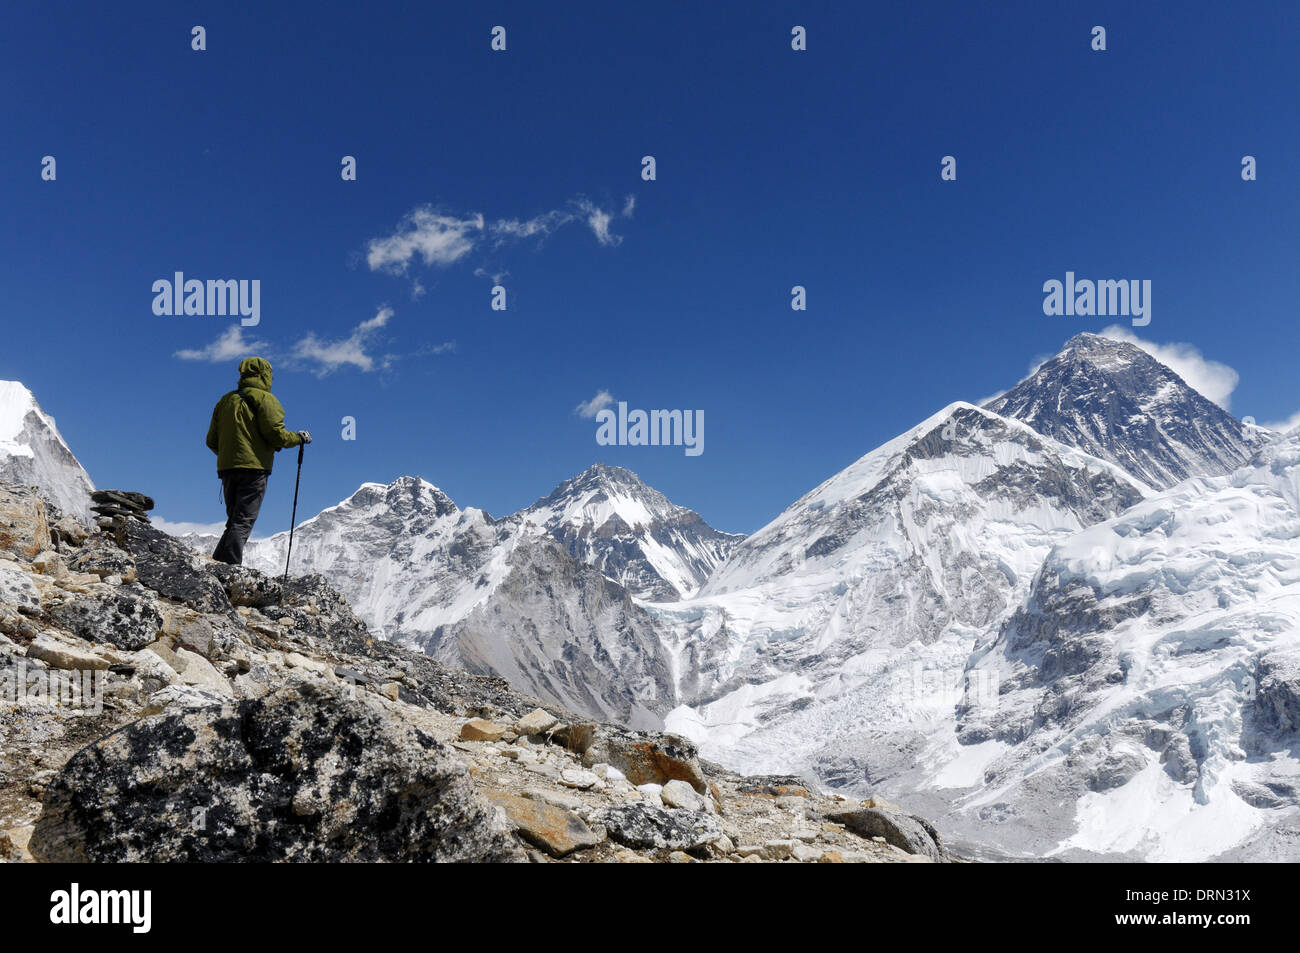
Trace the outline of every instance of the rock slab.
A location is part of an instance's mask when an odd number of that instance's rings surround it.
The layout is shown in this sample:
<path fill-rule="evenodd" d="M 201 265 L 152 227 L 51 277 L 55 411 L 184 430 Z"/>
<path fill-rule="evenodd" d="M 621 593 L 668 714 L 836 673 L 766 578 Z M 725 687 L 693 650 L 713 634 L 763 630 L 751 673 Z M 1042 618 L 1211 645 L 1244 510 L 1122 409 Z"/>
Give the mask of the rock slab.
<path fill-rule="evenodd" d="M 525 859 L 517 842 L 497 821 L 495 810 L 473 790 L 463 764 L 445 747 L 421 731 L 391 721 L 365 702 L 349 698 L 343 687 L 302 681 L 252 701 L 215 709 L 184 710 L 142 718 L 97 741 L 71 758 L 46 791 L 44 809 L 29 846 L 36 859 L 49 862 L 200 862 L 271 861 L 340 862 L 519 861 Z"/>

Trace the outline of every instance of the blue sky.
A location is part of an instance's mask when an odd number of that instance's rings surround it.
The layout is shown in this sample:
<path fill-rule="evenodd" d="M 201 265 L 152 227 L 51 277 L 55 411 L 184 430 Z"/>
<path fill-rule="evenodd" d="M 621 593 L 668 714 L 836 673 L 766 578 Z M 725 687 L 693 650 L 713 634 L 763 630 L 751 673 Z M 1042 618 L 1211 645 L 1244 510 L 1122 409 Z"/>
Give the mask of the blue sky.
<path fill-rule="evenodd" d="M 9 3 L 1 13 L 0 286 L 4 308 L 0 376 L 28 384 L 99 485 L 147 490 L 169 521 L 219 521 L 214 460 L 202 442 L 213 402 L 234 385 L 237 359 L 184 360 L 236 331 L 231 317 L 154 315 L 152 282 L 171 277 L 260 279 L 261 324 L 237 332 L 277 366 L 275 386 L 293 427 L 313 430 L 298 512 L 310 515 L 363 483 L 415 473 L 495 516 L 526 505 L 597 460 L 623 465 L 723 530 L 751 532 L 836 470 L 955 399 L 977 400 L 1010 386 L 1077 331 L 1099 331 L 1115 319 L 1043 316 L 1042 282 L 1065 275 L 1152 280 L 1152 320 L 1139 337 L 1206 358 L 1234 413 L 1276 422 L 1300 410 L 1296 373 L 1300 135 L 1294 113 L 1300 9 L 1294 4 L 1086 4 L 574 3 L 221 5 Z M 706 452 L 691 458 L 679 447 L 601 447 L 576 406 L 604 390 L 635 408 L 703 409 Z M 257 533 L 288 527 L 292 453 L 281 454 Z M 495 275 L 507 289 L 508 311 L 490 310 Z M 1257 156 L 1259 181 L 1241 181 L 1241 156 Z M 941 156 L 957 157 L 957 181 L 940 181 Z M 807 27 L 808 51 L 789 49 L 793 25 Z M 790 310 L 793 285 L 808 288 L 808 311 Z M 341 156 L 357 157 L 357 181 L 340 180 Z M 507 52 L 489 50 L 492 26 L 506 27 Z M 1108 50 L 1090 50 L 1090 29 L 1106 26 Z M 207 51 L 190 50 L 193 25 L 207 28 Z M 657 181 L 641 181 L 643 155 L 656 156 Z M 341 440 L 343 416 L 357 418 L 357 440 Z M 44 155 L 56 157 L 57 180 L 41 181 Z"/>

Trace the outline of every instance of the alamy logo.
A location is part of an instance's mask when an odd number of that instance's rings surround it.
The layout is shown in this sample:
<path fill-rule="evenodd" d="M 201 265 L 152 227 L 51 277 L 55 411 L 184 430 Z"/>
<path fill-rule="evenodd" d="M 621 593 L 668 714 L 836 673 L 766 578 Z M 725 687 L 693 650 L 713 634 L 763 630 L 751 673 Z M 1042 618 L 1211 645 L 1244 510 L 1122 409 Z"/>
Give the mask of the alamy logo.
<path fill-rule="evenodd" d="M 104 672 L 99 670 L 81 670 L 69 671 L 29 668 L 26 659 L 20 659 L 0 676 L 0 701 L 16 707 L 55 707 L 63 709 L 70 715 L 97 715 L 103 711 L 104 691 Z"/>
<path fill-rule="evenodd" d="M 609 408 L 600 409 L 595 416 L 598 425 L 596 437 L 597 443 L 603 446 L 684 446 L 686 456 L 697 456 L 703 453 L 703 410 L 628 410 L 626 402 L 619 401 L 617 414 Z"/>
<path fill-rule="evenodd" d="M 260 321 L 260 279 L 186 280 L 182 272 L 175 272 L 172 280 L 158 279 L 153 284 L 153 314 L 160 316 L 184 315 L 241 316 L 241 325 L 246 327 L 257 326 Z"/>
<path fill-rule="evenodd" d="M 97 924 L 130 924 L 136 934 L 149 933 L 151 928 L 151 890 L 95 890 L 82 891 L 75 881 L 68 890 L 59 890 L 52 893 L 50 898 L 52 905 L 50 916 L 51 923 L 58 925 Z"/>
<path fill-rule="evenodd" d="M 1076 280 L 1074 271 L 1067 271 L 1065 283 L 1052 278 L 1043 284 L 1042 289 L 1046 296 L 1043 303 L 1043 314 L 1050 316 L 1132 316 L 1132 325 L 1136 327 L 1149 325 L 1151 318 L 1151 280 Z"/>

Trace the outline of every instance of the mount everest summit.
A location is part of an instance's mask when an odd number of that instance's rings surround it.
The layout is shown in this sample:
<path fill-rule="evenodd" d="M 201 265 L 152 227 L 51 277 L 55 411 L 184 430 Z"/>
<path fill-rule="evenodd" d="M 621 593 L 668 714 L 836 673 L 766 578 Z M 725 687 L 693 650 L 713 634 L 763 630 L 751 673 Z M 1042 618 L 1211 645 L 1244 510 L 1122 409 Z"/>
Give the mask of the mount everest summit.
<path fill-rule="evenodd" d="M 620 468 L 596 465 L 520 512 L 496 520 L 415 477 L 366 486 L 297 528 L 293 569 L 324 573 L 382 636 L 593 716 L 677 731 L 698 743 L 704 756 L 745 772 L 802 773 L 844 793 L 881 794 L 927 813 L 957 843 L 998 856 L 1193 860 L 1300 858 L 1300 760 L 1300 438 L 1242 425 L 1137 346 L 1083 333 L 1018 385 L 983 406 L 954 403 L 833 475 L 748 538 L 721 533 Z M 282 570 L 287 533 L 250 543 L 247 561 L 259 569 Z M 210 552 L 214 539 L 190 538 Z"/>
<path fill-rule="evenodd" d="M 984 405 L 992 411 L 1024 421 L 1044 435 L 1121 466 L 1153 487 L 1165 489 L 1188 477 L 1219 475 L 1242 465 L 1268 440 L 1267 431 L 1245 425 L 1191 388 L 1171 370 L 1132 344 L 1087 333 L 1072 338 L 1061 352 L 1044 363 L 1016 387 Z"/>

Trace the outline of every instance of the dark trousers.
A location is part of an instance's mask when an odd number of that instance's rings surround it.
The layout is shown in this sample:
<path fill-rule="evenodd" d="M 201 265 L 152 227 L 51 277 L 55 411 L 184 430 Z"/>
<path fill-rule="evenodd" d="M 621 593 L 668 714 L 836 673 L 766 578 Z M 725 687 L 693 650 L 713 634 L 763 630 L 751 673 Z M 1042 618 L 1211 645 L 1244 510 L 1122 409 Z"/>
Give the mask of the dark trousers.
<path fill-rule="evenodd" d="M 221 480 L 228 519 L 225 530 L 213 554 L 214 560 L 237 565 L 242 564 L 243 551 L 258 515 L 267 486 L 268 471 L 252 469 L 231 469 L 217 472 Z"/>

